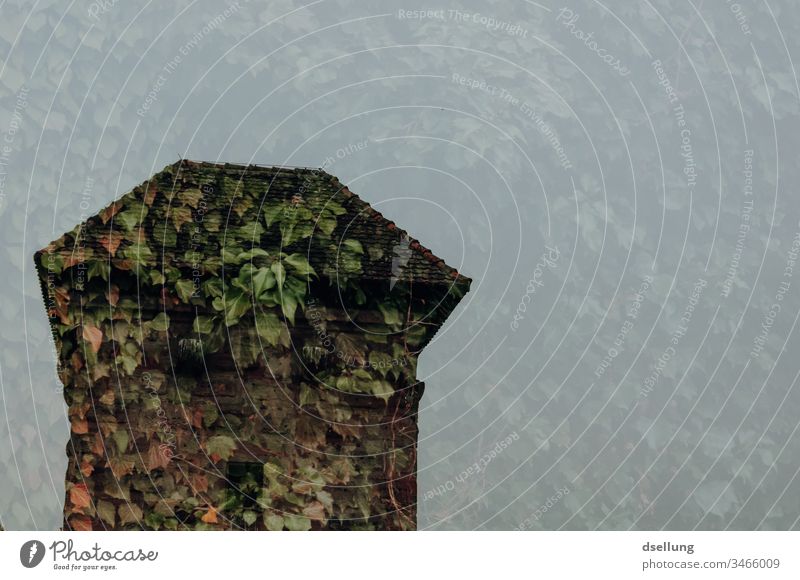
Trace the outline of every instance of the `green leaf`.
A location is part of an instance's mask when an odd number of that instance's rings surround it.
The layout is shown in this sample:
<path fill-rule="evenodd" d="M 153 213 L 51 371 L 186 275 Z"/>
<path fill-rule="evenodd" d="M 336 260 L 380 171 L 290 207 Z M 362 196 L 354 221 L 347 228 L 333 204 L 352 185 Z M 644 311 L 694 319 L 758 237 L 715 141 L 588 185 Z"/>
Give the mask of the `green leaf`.
<path fill-rule="evenodd" d="M 352 252 L 359 254 L 363 254 L 364 252 L 361 242 L 355 239 L 346 239 L 343 243 L 344 246 Z"/>
<path fill-rule="evenodd" d="M 256 257 L 269 257 L 269 253 L 261 248 L 255 247 L 247 251 L 243 252 L 236 256 L 237 261 L 241 262 L 248 261 L 252 261 Z"/>
<path fill-rule="evenodd" d="M 386 304 L 378 304 L 378 308 L 381 312 L 384 318 L 384 322 L 388 325 L 398 325 L 402 323 L 400 313 L 397 308 L 392 305 Z"/>
<path fill-rule="evenodd" d="M 180 192 L 176 195 L 183 205 L 189 206 L 196 209 L 203 197 L 203 194 L 201 190 L 197 188 L 193 188 Z"/>
<path fill-rule="evenodd" d="M 264 292 L 274 287 L 276 283 L 276 277 L 272 270 L 265 267 L 258 268 L 252 276 L 252 283 L 253 293 L 257 300 L 260 298 Z"/>
<path fill-rule="evenodd" d="M 212 304 L 213 308 L 224 313 L 226 326 L 231 326 L 237 323 L 240 317 L 247 312 L 251 305 L 250 297 L 238 288 L 229 288 L 223 297 L 215 298 Z"/>
<path fill-rule="evenodd" d="M 280 515 L 268 512 L 264 512 L 263 519 L 265 526 L 268 530 L 275 531 L 282 531 L 284 527 L 284 518 Z"/>
<path fill-rule="evenodd" d="M 248 510 L 243 512 L 242 517 L 246 525 L 251 526 L 257 520 L 257 515 L 254 511 Z"/>
<path fill-rule="evenodd" d="M 371 391 L 376 397 L 381 398 L 384 402 L 388 402 L 389 399 L 394 392 L 394 390 L 388 382 L 384 380 L 378 381 L 373 381 Z"/>
<path fill-rule="evenodd" d="M 287 320 L 294 326 L 295 321 L 295 314 L 298 303 L 294 295 L 288 292 L 283 292 L 281 296 L 281 303 L 282 311 Z"/>
<path fill-rule="evenodd" d="M 217 420 L 219 416 L 219 412 L 217 406 L 210 402 L 204 406 L 203 413 L 203 423 L 205 427 L 209 427 Z"/>
<path fill-rule="evenodd" d="M 286 274 L 284 266 L 281 262 L 276 262 L 271 265 L 271 269 L 274 274 L 278 284 L 278 288 L 283 288 L 284 283 L 286 278 Z"/>
<path fill-rule="evenodd" d="M 311 529 L 311 523 L 309 519 L 305 517 L 294 515 L 286 515 L 284 518 L 284 524 L 287 529 L 291 531 L 307 531 Z"/>
<path fill-rule="evenodd" d="M 333 217 L 328 216 L 324 216 L 319 218 L 316 225 L 326 236 L 330 237 L 335 229 L 337 225 L 337 220 Z"/>
<path fill-rule="evenodd" d="M 210 437 L 206 443 L 206 450 L 209 455 L 216 454 L 223 460 L 227 460 L 232 456 L 233 452 L 236 448 L 236 444 L 232 437 L 222 435 Z"/>
<path fill-rule="evenodd" d="M 98 516 L 106 523 L 110 526 L 114 527 L 116 516 L 116 509 L 113 503 L 105 500 L 98 500 L 96 508 Z"/>
<path fill-rule="evenodd" d="M 299 275 L 304 276 L 312 275 L 317 277 L 316 273 L 309 263 L 305 256 L 299 253 L 295 253 L 288 256 L 284 260 L 284 262 L 290 265 Z"/>
<path fill-rule="evenodd" d="M 189 302 L 194 292 L 194 284 L 192 280 L 180 279 L 175 284 L 175 288 L 178 295 L 181 300 L 185 303 Z"/>
<path fill-rule="evenodd" d="M 318 394 L 305 383 L 302 383 L 300 392 L 299 397 L 299 406 L 302 407 L 309 404 L 314 404 L 318 402 L 319 398 Z"/>
<path fill-rule="evenodd" d="M 208 334 L 212 332 L 213 328 L 213 318 L 208 316 L 197 316 L 194 321 L 193 326 L 194 332 L 201 334 Z"/>
<path fill-rule="evenodd" d="M 149 274 L 150 274 L 151 284 L 154 285 L 163 285 L 166 280 L 163 274 L 160 270 L 151 270 Z"/>
<path fill-rule="evenodd" d="M 263 339 L 267 341 L 270 345 L 275 346 L 278 344 L 284 324 L 277 315 L 271 312 L 258 312 L 255 317 L 255 322 L 258 335 Z"/>
<path fill-rule="evenodd" d="M 115 363 L 122 366 L 127 376 L 131 376 L 136 369 L 138 365 L 137 360 L 133 357 L 126 354 L 122 354 L 115 358 Z M 86 356 L 95 354 L 91 351 L 88 351 Z"/>
<path fill-rule="evenodd" d="M 264 206 L 263 212 L 267 226 L 270 227 L 274 222 L 278 220 L 279 216 L 283 213 L 285 207 L 283 203 L 273 203 Z"/>
<path fill-rule="evenodd" d="M 113 217 L 114 222 L 122 225 L 125 231 L 131 232 L 140 222 L 140 218 L 142 214 L 140 210 L 130 210 L 122 212 Z"/>
<path fill-rule="evenodd" d="M 127 429 L 119 429 L 112 434 L 115 445 L 119 453 L 122 454 L 126 452 L 129 442 L 130 438 Z"/>
<path fill-rule="evenodd" d="M 162 332 L 166 331 L 169 327 L 170 321 L 169 317 L 163 312 L 160 312 L 150 323 L 150 328 L 157 331 Z"/>

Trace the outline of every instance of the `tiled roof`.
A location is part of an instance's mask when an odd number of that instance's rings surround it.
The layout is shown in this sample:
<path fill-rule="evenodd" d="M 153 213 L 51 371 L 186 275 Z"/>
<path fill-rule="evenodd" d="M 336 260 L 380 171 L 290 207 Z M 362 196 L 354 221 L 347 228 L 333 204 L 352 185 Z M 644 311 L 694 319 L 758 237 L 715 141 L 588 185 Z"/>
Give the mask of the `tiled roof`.
<path fill-rule="evenodd" d="M 294 243 L 283 251 L 303 252 L 318 273 L 328 272 L 331 278 L 337 272 L 340 245 L 346 240 L 357 240 L 363 247 L 361 279 L 392 282 L 413 280 L 414 284 L 457 285 L 469 286 L 470 281 L 352 192 L 335 177 L 321 169 L 208 163 L 183 160 L 167 167 L 49 246 L 51 251 L 71 254 L 80 244 L 86 262 L 93 257 L 109 257 L 108 246 L 120 239 L 114 255 L 119 260 L 120 251 L 135 244 L 135 238 L 123 220 L 125 209 L 147 213 L 134 228 L 140 225 L 154 252 L 157 265 L 164 262 L 177 267 L 191 267 L 190 250 L 194 248 L 206 257 L 220 254 L 225 240 L 254 222 L 255 215 L 263 222 L 262 213 L 263 207 L 278 200 L 289 202 L 292 207 L 307 207 L 316 215 L 327 204 L 334 201 L 346 211 L 337 217 L 336 227 L 329 236 L 318 230 L 309 238 Z M 273 251 L 281 247 L 283 238 L 280 229 L 274 225 L 265 229 L 256 243 L 250 236 L 244 249 L 254 246 Z M 194 244 L 191 235 L 192 226 L 202 223 L 203 237 Z M 82 228 L 82 241 L 76 244 L 78 228 Z M 191 199 L 192 211 L 186 211 L 186 199 Z M 219 225 L 218 231 L 209 235 L 209 225 L 212 231 Z"/>

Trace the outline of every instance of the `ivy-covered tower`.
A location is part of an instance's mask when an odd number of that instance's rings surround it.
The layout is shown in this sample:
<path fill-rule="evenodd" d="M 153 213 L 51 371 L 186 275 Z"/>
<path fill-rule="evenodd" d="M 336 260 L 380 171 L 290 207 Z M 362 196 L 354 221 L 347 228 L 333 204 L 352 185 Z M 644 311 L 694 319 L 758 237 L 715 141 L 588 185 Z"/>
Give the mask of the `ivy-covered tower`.
<path fill-rule="evenodd" d="M 54 338 L 70 423 L 64 526 L 69 529 L 411 529 L 415 528 L 417 411 L 424 386 L 416 380 L 416 359 L 470 287 L 470 282 L 321 169 L 264 167 L 182 161 L 168 167 L 34 255 Z"/>

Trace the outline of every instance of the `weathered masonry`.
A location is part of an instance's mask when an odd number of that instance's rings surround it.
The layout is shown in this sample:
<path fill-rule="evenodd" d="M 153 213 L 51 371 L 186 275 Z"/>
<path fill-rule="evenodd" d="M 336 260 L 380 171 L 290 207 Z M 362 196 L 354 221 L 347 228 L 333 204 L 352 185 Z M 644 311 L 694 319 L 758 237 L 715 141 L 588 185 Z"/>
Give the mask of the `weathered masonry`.
<path fill-rule="evenodd" d="M 416 359 L 468 290 L 470 282 L 322 170 L 183 162 L 169 166 L 34 255 L 59 357 L 59 370 L 71 424 L 66 481 L 65 528 L 76 529 L 414 529 L 416 518 L 416 414 L 423 387 L 416 379 Z"/>

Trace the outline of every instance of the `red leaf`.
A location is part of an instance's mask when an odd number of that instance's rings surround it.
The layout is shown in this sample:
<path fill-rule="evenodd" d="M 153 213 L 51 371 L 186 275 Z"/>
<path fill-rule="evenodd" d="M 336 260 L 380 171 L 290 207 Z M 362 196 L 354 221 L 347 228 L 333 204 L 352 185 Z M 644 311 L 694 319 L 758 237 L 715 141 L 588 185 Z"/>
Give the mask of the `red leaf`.
<path fill-rule="evenodd" d="M 119 205 L 115 202 L 109 206 L 104 209 L 98 214 L 101 220 L 104 224 L 108 222 L 115 214 L 119 212 L 122 208 L 121 204 Z"/>
<path fill-rule="evenodd" d="M 112 231 L 98 239 L 99 243 L 108 251 L 111 256 L 114 256 L 119 246 L 123 239 L 123 235 L 118 232 Z"/>
<path fill-rule="evenodd" d="M 73 417 L 71 424 L 72 432 L 76 434 L 84 434 L 88 433 L 88 422 L 85 418 L 83 419 Z"/>
<path fill-rule="evenodd" d="M 76 511 L 83 512 L 83 510 L 91 505 L 91 499 L 86 484 L 76 484 L 69 490 L 70 502 L 76 509 Z"/>

